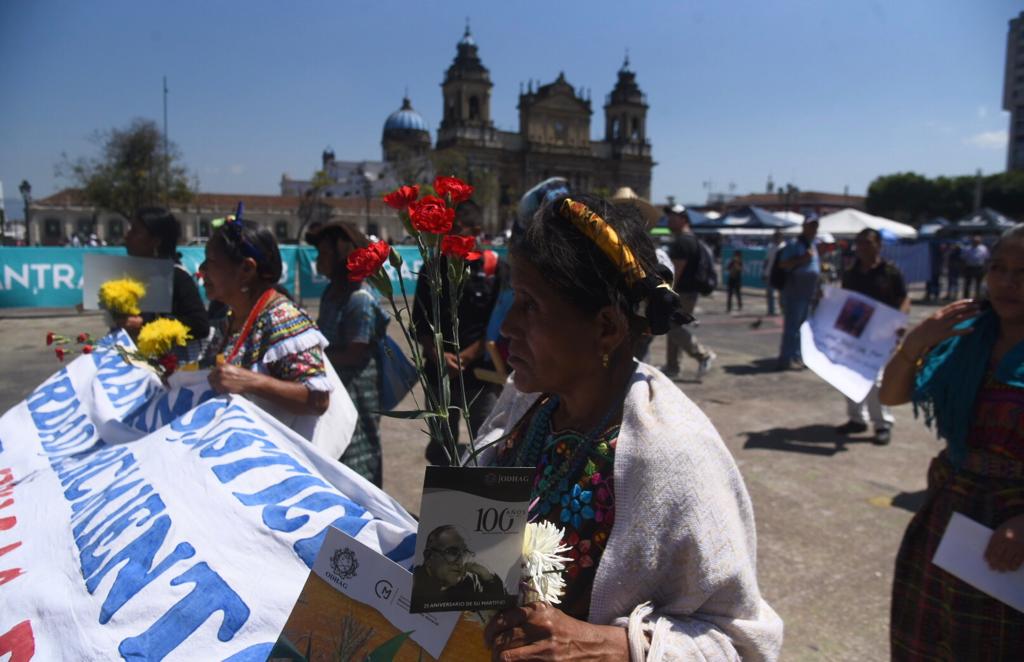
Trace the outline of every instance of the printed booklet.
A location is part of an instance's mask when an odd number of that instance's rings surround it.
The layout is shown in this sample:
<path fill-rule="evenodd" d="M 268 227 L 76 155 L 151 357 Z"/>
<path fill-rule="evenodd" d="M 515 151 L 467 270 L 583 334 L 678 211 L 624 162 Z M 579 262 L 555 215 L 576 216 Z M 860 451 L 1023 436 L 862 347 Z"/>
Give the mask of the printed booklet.
<path fill-rule="evenodd" d="M 521 557 L 534 468 L 462 467 L 428 466 L 426 470 L 414 561 L 411 612 L 500 610 L 517 604 L 521 577 Z"/>

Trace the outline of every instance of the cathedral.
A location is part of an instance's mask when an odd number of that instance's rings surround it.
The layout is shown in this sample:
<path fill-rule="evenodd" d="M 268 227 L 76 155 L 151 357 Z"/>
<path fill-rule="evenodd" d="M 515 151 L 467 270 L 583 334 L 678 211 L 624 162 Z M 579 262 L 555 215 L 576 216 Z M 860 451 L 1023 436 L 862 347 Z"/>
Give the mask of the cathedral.
<path fill-rule="evenodd" d="M 617 80 L 603 107 L 605 123 L 603 140 L 591 139 L 592 102 L 588 91 L 574 89 L 562 73 L 550 84 L 521 86 L 519 98 L 519 132 L 496 130 L 491 117 L 490 93 L 493 86 L 468 25 L 442 83 L 443 117 L 433 146 L 427 125 L 406 97 L 401 107 L 385 120 L 382 138 L 383 161 L 338 161 L 330 150 L 323 153 L 323 170 L 333 184 L 324 191 L 327 196 L 378 196 L 400 184 L 430 181 L 435 173 L 461 176 L 478 188 L 474 199 L 483 206 L 487 231 L 496 232 L 503 228 L 525 190 L 550 176 L 566 177 L 573 189 L 609 194 L 624 185 L 649 198 L 652 166 L 651 149 L 646 132 L 647 103 L 627 58 L 618 72 Z M 312 186 L 311 182 L 282 178 L 281 195 L 301 195 Z"/>

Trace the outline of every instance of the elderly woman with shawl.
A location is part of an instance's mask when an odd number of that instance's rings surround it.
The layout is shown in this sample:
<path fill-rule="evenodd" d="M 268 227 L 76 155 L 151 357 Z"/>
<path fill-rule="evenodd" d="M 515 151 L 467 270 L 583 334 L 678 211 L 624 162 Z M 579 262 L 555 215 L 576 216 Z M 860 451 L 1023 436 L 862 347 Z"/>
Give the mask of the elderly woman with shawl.
<path fill-rule="evenodd" d="M 879 397 L 883 404 L 894 405 L 912 401 L 947 444 L 929 467 L 927 500 L 908 526 L 896 561 L 890 631 L 893 660 L 1019 659 L 1024 649 L 1024 614 L 978 590 L 932 563 L 933 557 L 953 513 L 959 513 L 993 530 L 983 556 L 989 567 L 998 572 L 1016 571 L 1024 561 L 1024 224 L 1006 232 L 995 245 L 986 278 L 989 301 L 962 300 L 946 306 L 911 330 L 885 369 Z"/>
<path fill-rule="evenodd" d="M 484 636 L 496 659 L 513 660 L 775 659 L 782 644 L 782 622 L 760 596 L 756 576 L 756 541 L 752 507 L 737 467 L 711 422 L 665 375 L 633 358 L 632 349 L 640 334 L 664 334 L 672 323 L 682 322 L 678 298 L 659 271 L 654 247 L 636 210 L 587 196 L 571 199 L 561 194 L 544 205 L 510 246 L 511 284 L 515 298 L 501 329 L 509 341 L 509 366 L 515 371 L 477 441 L 483 464 L 536 467 L 529 517 L 553 522 L 565 530 L 563 544 L 569 546 L 565 594 L 556 606 L 533 603 L 501 612 L 488 623 Z"/>

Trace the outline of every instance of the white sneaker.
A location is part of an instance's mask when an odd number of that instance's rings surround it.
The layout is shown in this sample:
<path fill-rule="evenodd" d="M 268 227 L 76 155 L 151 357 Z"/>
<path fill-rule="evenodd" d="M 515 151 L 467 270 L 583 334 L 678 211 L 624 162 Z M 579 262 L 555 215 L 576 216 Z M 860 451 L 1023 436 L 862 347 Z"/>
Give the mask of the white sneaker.
<path fill-rule="evenodd" d="M 717 357 L 713 352 L 708 354 L 705 358 L 701 359 L 698 366 L 697 375 L 697 379 L 702 379 L 708 372 L 712 364 Z"/>

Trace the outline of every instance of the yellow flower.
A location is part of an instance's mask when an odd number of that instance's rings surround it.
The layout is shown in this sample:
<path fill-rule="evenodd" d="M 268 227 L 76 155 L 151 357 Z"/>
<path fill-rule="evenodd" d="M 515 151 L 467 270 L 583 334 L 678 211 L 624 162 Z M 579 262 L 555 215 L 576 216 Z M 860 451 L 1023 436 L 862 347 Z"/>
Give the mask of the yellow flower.
<path fill-rule="evenodd" d="M 191 337 L 188 328 L 178 320 L 161 318 L 144 325 L 140 330 L 137 342 L 137 346 L 140 354 L 149 359 L 158 359 L 169 353 L 175 345 L 184 346 Z"/>
<path fill-rule="evenodd" d="M 120 279 L 108 281 L 102 284 L 99 290 L 99 301 L 101 307 L 116 315 L 137 315 L 141 312 L 138 305 L 140 299 L 145 296 L 146 290 L 143 284 L 131 278 Z"/>

